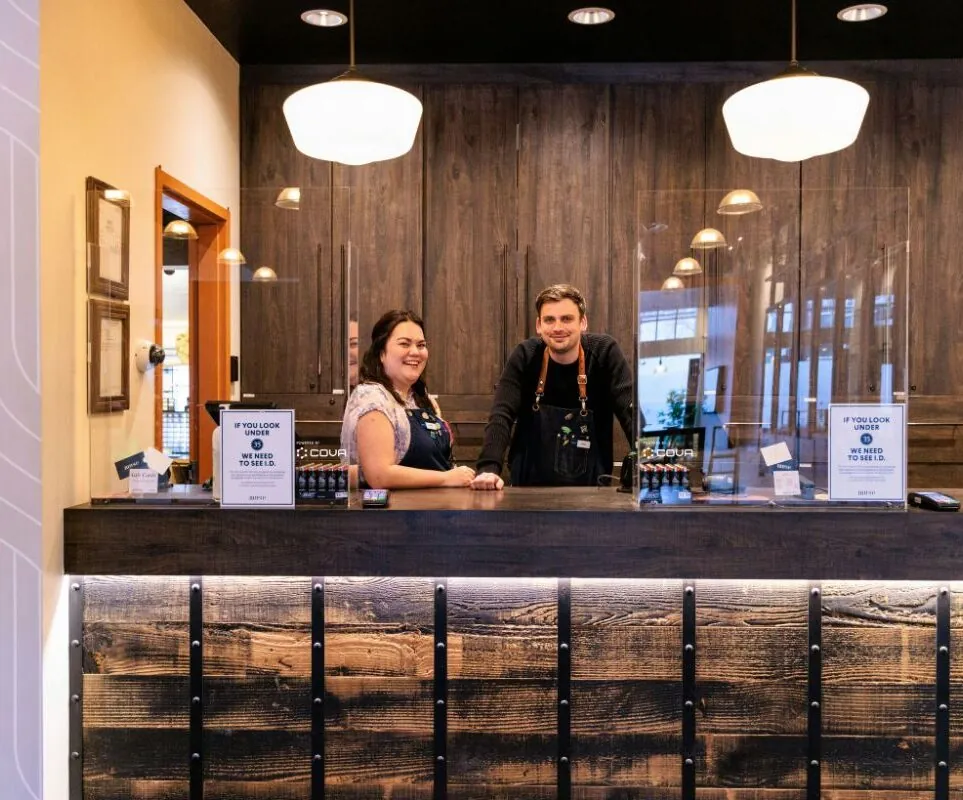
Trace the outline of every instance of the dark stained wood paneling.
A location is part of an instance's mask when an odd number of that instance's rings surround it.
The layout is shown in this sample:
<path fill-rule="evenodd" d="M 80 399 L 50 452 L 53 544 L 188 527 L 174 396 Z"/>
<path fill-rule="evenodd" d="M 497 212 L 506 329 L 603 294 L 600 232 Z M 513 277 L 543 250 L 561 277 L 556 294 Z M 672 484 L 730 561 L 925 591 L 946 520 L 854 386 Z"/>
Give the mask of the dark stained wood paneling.
<path fill-rule="evenodd" d="M 333 241 L 336 251 L 351 243 L 351 284 L 347 294 L 349 311 L 357 311 L 359 320 L 360 346 L 362 355 L 370 343 L 370 332 L 375 321 L 386 311 L 392 309 L 413 309 L 420 314 L 423 310 L 423 206 L 424 132 L 421 126 L 412 148 L 407 154 L 393 160 L 358 166 L 334 165 L 332 199 Z M 423 94 L 418 87 L 403 87 L 420 98 Z M 443 332 L 435 338 L 441 341 Z"/>
<path fill-rule="evenodd" d="M 240 284 L 242 390 L 248 394 L 331 392 L 333 365 L 329 340 L 322 349 L 322 321 L 330 310 L 329 289 L 332 283 L 331 210 L 331 164 L 304 156 L 295 149 L 282 113 L 283 100 L 294 90 L 287 86 L 245 87 L 241 93 L 241 187 L 240 246 L 248 262 L 241 273 L 246 279 L 260 265 L 272 266 L 278 274 L 277 283 L 255 283 L 245 279 Z M 292 186 L 301 188 L 301 209 L 297 211 L 278 209 L 274 204 L 280 189 Z"/>
<path fill-rule="evenodd" d="M 497 86 L 429 88 L 425 98 L 425 231 L 426 235 L 424 316 L 432 345 L 429 382 L 432 393 L 490 396 L 514 342 L 517 298 L 515 266 L 517 90 L 513 87 Z M 451 399 L 445 405 L 446 414 L 454 407 Z"/>
<path fill-rule="evenodd" d="M 609 290 L 611 271 L 609 244 L 609 166 L 611 149 L 610 91 L 608 86 L 546 86 L 519 90 L 520 147 L 518 161 L 518 243 L 527 295 L 523 300 L 525 331 L 517 331 L 516 338 L 534 334 L 534 300 L 541 288 L 561 281 L 578 286 L 586 296 L 590 329 L 607 332 L 609 325 Z"/>
<path fill-rule="evenodd" d="M 434 583 L 426 579 L 373 579 L 329 578 L 325 588 L 325 755 L 326 797 L 393 797 L 396 789 L 404 796 L 421 797 L 430 792 L 432 779 Z"/>
<path fill-rule="evenodd" d="M 203 594 L 205 703 L 204 710 L 205 778 L 212 783 L 231 782 L 233 792 L 242 797 L 274 791 L 283 798 L 292 778 L 309 778 L 311 699 L 311 581 L 306 578 L 211 578 L 204 581 Z"/>
<path fill-rule="evenodd" d="M 807 628 L 808 586 L 797 583 L 766 584 L 704 581 L 696 584 L 696 666 L 697 700 L 696 733 L 697 749 L 705 753 L 705 760 L 697 760 L 696 781 L 699 786 L 747 786 L 796 787 L 806 785 L 799 773 L 804 773 L 807 724 Z M 758 596 L 757 607 L 749 599 Z"/>
<path fill-rule="evenodd" d="M 83 789 L 85 800 L 182 800 L 189 794 L 189 782 L 185 780 L 137 780 L 106 778 L 84 779 Z"/>
<path fill-rule="evenodd" d="M 449 790 L 449 797 L 462 798 L 484 796 L 488 786 L 513 786 L 517 797 L 555 785 L 554 755 L 557 708 L 555 681 L 557 669 L 557 588 L 555 580 L 523 581 L 450 580 L 448 587 L 448 675 L 449 679 L 448 724 L 448 781 L 465 789 Z M 500 717 L 502 721 L 493 726 L 493 719 Z"/>
<path fill-rule="evenodd" d="M 630 496 L 610 490 L 576 489 L 507 489 L 501 492 L 440 489 L 392 492 L 392 509 L 378 515 L 370 511 L 309 508 L 276 512 L 205 508 L 112 506 L 80 507 L 65 510 L 65 567 L 68 572 L 100 574 L 288 574 L 375 575 L 387 573 L 514 577 L 609 577 L 660 578 L 673 575 L 742 579 L 804 579 L 945 580 L 959 576 L 963 515 L 914 511 L 776 510 L 756 508 L 681 508 L 632 512 Z"/>

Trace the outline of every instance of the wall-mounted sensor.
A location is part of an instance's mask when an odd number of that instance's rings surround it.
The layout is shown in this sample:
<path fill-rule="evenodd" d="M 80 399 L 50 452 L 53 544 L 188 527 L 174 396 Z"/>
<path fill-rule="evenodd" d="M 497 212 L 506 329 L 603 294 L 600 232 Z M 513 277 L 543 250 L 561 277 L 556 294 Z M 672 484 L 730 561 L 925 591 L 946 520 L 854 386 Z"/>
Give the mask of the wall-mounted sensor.
<path fill-rule="evenodd" d="M 160 346 L 143 339 L 136 348 L 134 354 L 136 367 L 140 373 L 145 373 L 154 367 L 163 363 L 166 355 L 164 349 Z"/>

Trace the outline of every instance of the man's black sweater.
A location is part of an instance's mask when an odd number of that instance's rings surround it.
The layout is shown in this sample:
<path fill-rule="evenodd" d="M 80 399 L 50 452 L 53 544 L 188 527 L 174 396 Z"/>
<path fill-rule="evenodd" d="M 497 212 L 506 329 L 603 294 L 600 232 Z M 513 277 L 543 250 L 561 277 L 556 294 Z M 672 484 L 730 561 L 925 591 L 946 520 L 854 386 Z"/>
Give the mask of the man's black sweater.
<path fill-rule="evenodd" d="M 520 343 L 512 353 L 499 380 L 477 467 L 479 472 L 501 472 L 506 450 L 512 444 L 509 460 L 514 456 L 516 447 L 527 441 L 533 418 L 533 403 L 546 345 L 538 336 Z M 586 364 L 588 406 L 594 413 L 596 442 L 606 470 L 611 473 L 613 457 L 613 415 L 617 417 L 627 438 L 631 443 L 633 426 L 633 384 L 631 370 L 616 341 L 606 334 L 582 333 L 581 338 Z M 579 408 L 577 380 L 578 361 L 563 366 L 550 359 L 542 404 L 566 408 Z M 511 434 L 513 424 L 515 428 L 514 441 Z"/>

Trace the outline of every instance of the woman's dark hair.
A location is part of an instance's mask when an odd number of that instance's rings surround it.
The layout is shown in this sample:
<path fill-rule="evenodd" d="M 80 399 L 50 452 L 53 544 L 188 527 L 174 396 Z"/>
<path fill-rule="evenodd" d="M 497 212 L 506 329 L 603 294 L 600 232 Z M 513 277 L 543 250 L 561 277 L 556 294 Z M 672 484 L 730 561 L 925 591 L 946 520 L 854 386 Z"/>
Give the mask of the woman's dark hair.
<path fill-rule="evenodd" d="M 383 386 L 404 406 L 406 401 L 398 394 L 384 370 L 381 358 L 386 349 L 387 343 L 396 327 L 403 322 L 411 322 L 424 329 L 423 320 L 412 310 L 391 310 L 382 315 L 372 328 L 370 345 L 362 358 L 360 368 L 360 378 L 362 382 L 377 383 Z M 428 394 L 426 384 L 420 377 L 411 388 L 417 406 L 429 411 L 435 411 Z"/>

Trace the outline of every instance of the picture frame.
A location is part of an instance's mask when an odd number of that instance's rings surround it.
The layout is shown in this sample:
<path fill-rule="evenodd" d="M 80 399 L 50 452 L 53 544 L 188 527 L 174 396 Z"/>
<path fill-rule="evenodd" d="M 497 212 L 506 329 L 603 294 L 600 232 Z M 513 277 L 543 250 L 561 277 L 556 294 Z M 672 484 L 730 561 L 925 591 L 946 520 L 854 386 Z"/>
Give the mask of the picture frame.
<path fill-rule="evenodd" d="M 125 304 L 92 298 L 88 299 L 88 318 L 90 351 L 88 381 L 90 413 L 106 413 L 128 410 L 130 406 L 130 307 Z"/>
<path fill-rule="evenodd" d="M 127 300 L 129 296 L 130 224 L 130 208 L 127 194 L 98 179 L 88 176 L 86 180 L 86 232 L 88 275 L 88 292 L 119 300 Z M 108 191 L 118 192 L 117 199 L 108 199 L 104 194 Z"/>

